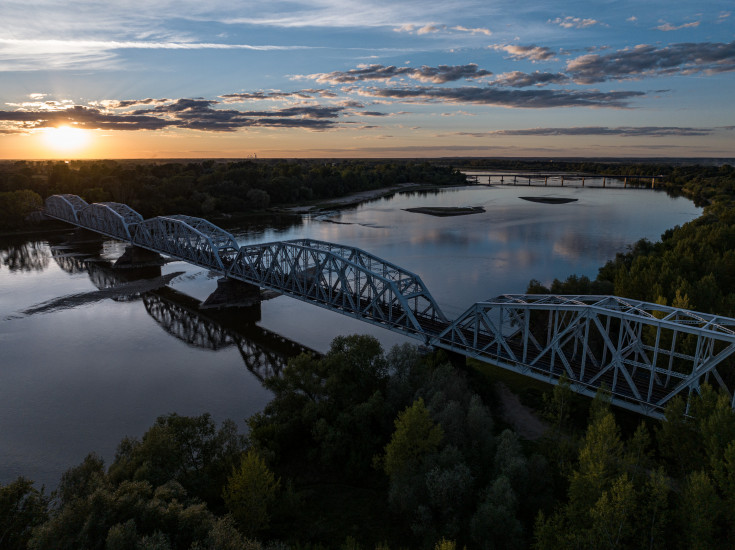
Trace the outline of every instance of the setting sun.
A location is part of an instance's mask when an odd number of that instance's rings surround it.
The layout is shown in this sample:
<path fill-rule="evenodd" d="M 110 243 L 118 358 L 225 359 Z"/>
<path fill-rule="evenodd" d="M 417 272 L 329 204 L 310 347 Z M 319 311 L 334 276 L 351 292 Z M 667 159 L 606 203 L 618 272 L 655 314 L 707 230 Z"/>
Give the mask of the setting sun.
<path fill-rule="evenodd" d="M 44 132 L 43 139 L 46 146 L 51 149 L 58 152 L 68 152 L 66 153 L 78 152 L 88 145 L 90 134 L 87 130 L 66 126 L 59 126 L 61 127 L 46 128 Z"/>

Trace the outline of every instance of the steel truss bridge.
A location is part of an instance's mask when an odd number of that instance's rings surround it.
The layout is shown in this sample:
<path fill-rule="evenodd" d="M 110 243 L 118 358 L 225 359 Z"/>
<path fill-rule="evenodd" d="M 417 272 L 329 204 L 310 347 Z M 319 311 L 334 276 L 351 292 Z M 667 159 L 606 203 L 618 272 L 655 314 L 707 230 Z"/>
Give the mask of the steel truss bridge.
<path fill-rule="evenodd" d="M 554 385 L 566 377 L 574 391 L 592 397 L 603 385 L 609 390 L 613 404 L 660 419 L 668 402 L 680 394 L 687 402 L 705 382 L 728 393 L 735 408 L 735 319 L 611 296 L 502 295 L 473 305 L 454 320 L 448 320 L 418 275 L 357 248 L 307 239 L 239 246 L 231 234 L 203 219 L 178 215 L 146 219 L 123 203 L 87 203 L 76 195 L 53 195 L 46 200 L 46 216 L 218 272 L 228 278 L 278 292 L 420 340 L 425 344 L 505 368 Z"/>

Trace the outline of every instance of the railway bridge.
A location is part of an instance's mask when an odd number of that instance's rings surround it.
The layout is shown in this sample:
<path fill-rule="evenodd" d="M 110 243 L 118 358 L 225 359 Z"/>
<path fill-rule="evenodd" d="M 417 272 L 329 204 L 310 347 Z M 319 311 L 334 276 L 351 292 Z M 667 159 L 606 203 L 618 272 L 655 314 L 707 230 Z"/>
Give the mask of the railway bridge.
<path fill-rule="evenodd" d="M 735 319 L 613 296 L 502 295 L 475 303 L 453 321 L 446 317 L 418 275 L 358 248 L 322 241 L 303 239 L 240 246 L 230 233 L 203 219 L 179 215 L 146 219 L 126 205 L 112 202 L 88 204 L 76 195 L 53 195 L 45 201 L 46 216 L 220 273 L 227 279 L 270 290 L 418 339 L 428 346 L 440 348 L 498 366 L 555 385 L 565 376 L 574 391 L 592 397 L 603 384 L 610 391 L 613 404 L 646 415 L 660 419 L 668 402 L 679 394 L 687 400 L 706 382 L 728 393 L 735 408 Z"/>

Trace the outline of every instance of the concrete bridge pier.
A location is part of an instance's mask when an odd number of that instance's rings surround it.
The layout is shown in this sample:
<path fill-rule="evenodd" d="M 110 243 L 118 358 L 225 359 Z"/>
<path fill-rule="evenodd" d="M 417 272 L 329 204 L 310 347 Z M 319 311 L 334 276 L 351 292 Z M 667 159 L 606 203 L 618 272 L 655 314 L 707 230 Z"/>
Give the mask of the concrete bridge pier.
<path fill-rule="evenodd" d="M 136 269 L 146 267 L 159 267 L 165 264 L 165 260 L 158 253 L 139 247 L 132 245 L 127 245 L 125 251 L 122 256 L 120 256 L 113 266 L 114 269 Z"/>
<path fill-rule="evenodd" d="M 201 305 L 201 309 L 237 307 L 251 307 L 256 306 L 260 307 L 261 300 L 260 289 L 258 286 L 249 284 L 238 280 L 223 277 L 217 281 L 217 288 Z"/>

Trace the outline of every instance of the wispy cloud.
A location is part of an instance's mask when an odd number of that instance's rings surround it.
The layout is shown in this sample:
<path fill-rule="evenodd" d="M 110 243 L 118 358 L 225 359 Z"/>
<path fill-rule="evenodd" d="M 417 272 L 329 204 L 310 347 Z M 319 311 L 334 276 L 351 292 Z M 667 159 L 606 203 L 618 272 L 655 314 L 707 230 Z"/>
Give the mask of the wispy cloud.
<path fill-rule="evenodd" d="M 581 56 L 569 61 L 566 66 L 567 73 L 578 83 L 589 84 L 611 80 L 631 79 L 646 76 L 660 75 L 706 73 L 721 73 L 735 70 L 735 41 L 728 43 L 680 43 L 662 47 L 650 45 L 640 45 L 633 48 L 620 50 L 604 55 L 593 54 Z"/>
<path fill-rule="evenodd" d="M 569 77 L 561 73 L 553 73 L 536 71 L 532 73 L 527 73 L 519 71 L 504 73 L 497 76 L 490 84 L 501 86 L 516 87 L 544 86 L 551 84 L 565 84 L 570 81 Z"/>
<path fill-rule="evenodd" d="M 474 35 L 480 34 L 486 36 L 492 35 L 492 31 L 490 29 L 481 27 L 475 28 L 469 28 L 461 25 L 449 26 L 444 24 L 440 25 L 436 24 L 417 25 L 408 23 L 392 29 L 396 32 L 421 35 L 430 34 L 441 32 L 450 33 L 454 32 L 459 33 L 468 33 Z"/>
<path fill-rule="evenodd" d="M 500 51 L 504 51 L 509 54 L 510 58 L 517 60 L 546 61 L 549 60 L 554 59 L 556 53 L 547 47 L 543 46 L 529 45 L 530 46 L 514 45 L 493 45 L 489 48 Z"/>
<path fill-rule="evenodd" d="M 109 40 L 76 40 L 0 38 L 0 70 L 12 70 L 67 69 L 82 66 L 95 69 L 102 69 L 114 66 L 117 58 L 116 52 L 122 50 L 240 50 L 263 51 L 286 51 L 312 49 L 307 46 L 294 46 L 237 44 L 190 42 L 125 41 Z"/>
<path fill-rule="evenodd" d="M 283 92 L 278 90 L 234 93 L 224 94 L 220 96 L 227 103 L 234 103 L 250 101 L 257 101 L 268 100 L 275 101 L 293 99 L 311 99 L 316 97 L 329 98 L 334 98 L 338 96 L 335 93 L 324 89 L 304 89 L 291 92 Z"/>
<path fill-rule="evenodd" d="M 568 16 L 564 17 L 558 17 L 554 19 L 549 19 L 547 23 L 558 25 L 564 28 L 575 28 L 580 29 L 590 27 L 595 25 L 602 24 L 598 20 L 590 18 L 583 18 Z"/>
<path fill-rule="evenodd" d="M 393 78 L 404 77 L 424 82 L 443 83 L 464 79 L 476 79 L 491 76 L 492 72 L 483 69 L 479 69 L 477 65 L 472 64 L 454 66 L 440 65 L 436 67 L 423 66 L 419 68 L 409 67 L 384 66 L 379 64 L 361 65 L 357 68 L 346 71 L 336 71 L 329 73 L 319 73 L 308 75 L 296 75 L 294 79 L 311 79 L 321 83 L 340 84 L 371 80 L 376 81 L 386 81 Z"/>
<path fill-rule="evenodd" d="M 487 36 L 491 36 L 493 32 L 486 28 L 469 28 L 462 26 L 455 26 L 451 29 L 460 32 L 464 32 L 474 34 L 481 34 Z"/>
<path fill-rule="evenodd" d="M 499 130 L 484 132 L 459 132 L 455 135 L 465 135 L 477 137 L 499 136 L 595 136 L 658 137 L 681 136 L 707 136 L 716 132 L 717 128 L 673 127 L 660 127 L 656 126 L 636 127 L 621 127 L 590 126 L 586 127 L 557 127 Z"/>
<path fill-rule="evenodd" d="M 654 28 L 658 30 L 667 32 L 670 31 L 674 31 L 683 29 L 688 28 L 695 28 L 700 25 L 700 21 L 696 21 L 676 26 L 662 20 L 660 22 L 661 24 Z"/>
<path fill-rule="evenodd" d="M 422 103 L 438 103 L 477 104 L 517 108 L 593 107 L 628 108 L 630 100 L 647 95 L 643 92 L 631 91 L 614 91 L 610 92 L 563 90 L 511 90 L 493 87 L 467 87 L 455 88 L 427 87 L 373 88 L 357 88 L 350 90 L 359 95 Z"/>

